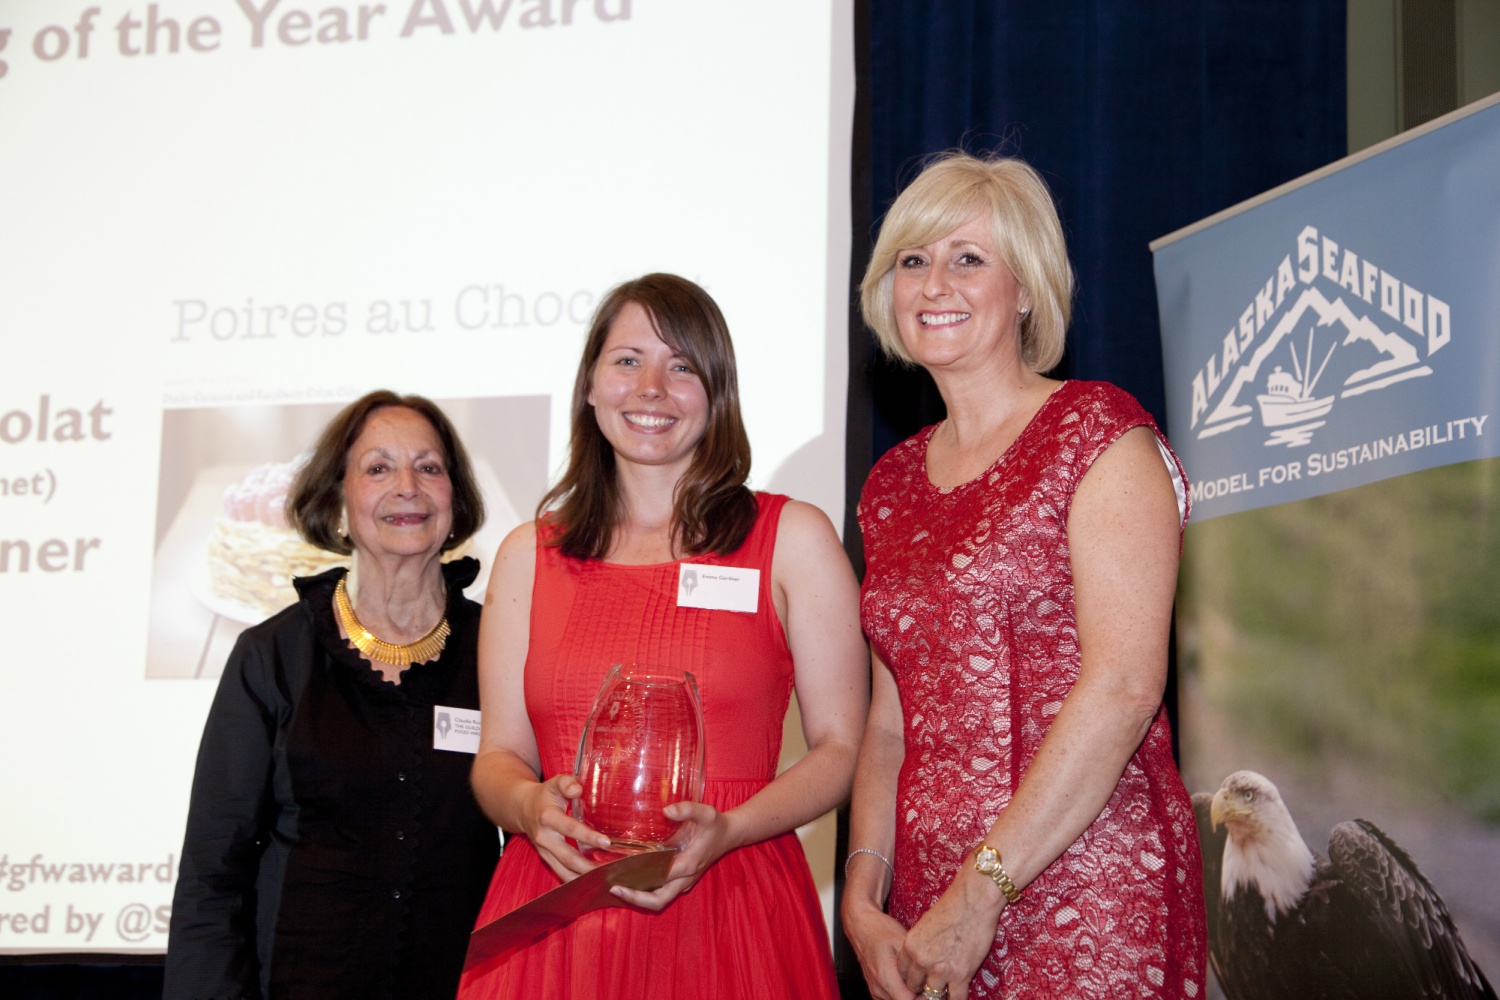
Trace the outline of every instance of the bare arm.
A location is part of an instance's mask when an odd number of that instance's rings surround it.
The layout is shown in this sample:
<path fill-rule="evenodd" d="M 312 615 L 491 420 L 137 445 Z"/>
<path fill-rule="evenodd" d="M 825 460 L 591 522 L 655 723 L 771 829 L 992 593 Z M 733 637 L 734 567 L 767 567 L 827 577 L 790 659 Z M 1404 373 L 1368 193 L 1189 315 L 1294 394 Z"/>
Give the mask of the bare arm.
<path fill-rule="evenodd" d="M 821 509 L 792 500 L 783 509 L 773 561 L 773 588 L 783 594 L 785 628 L 794 662 L 794 680 L 808 753 L 734 813 L 747 813 L 736 819 L 743 843 L 750 843 L 796 827 L 826 813 L 848 797 L 867 711 L 866 649 L 858 619 L 858 584 L 835 530 Z"/>
<path fill-rule="evenodd" d="M 1068 531 L 1081 657 L 1080 674 L 1010 802 L 986 835 L 986 842 L 1000 851 L 1006 872 L 1023 890 L 1097 819 L 1159 709 L 1164 688 L 1172 603 L 1177 579 L 1180 528 L 1174 491 L 1151 431 L 1141 426 L 1130 431 L 1102 454 L 1077 488 L 1069 518 Z M 991 946 L 1004 898 L 997 886 L 966 863 L 941 898 L 912 930 L 901 954 L 906 983 L 918 991 L 926 983 L 950 987 L 953 1000 L 965 1000 L 967 984 Z"/>
<path fill-rule="evenodd" d="M 848 795 L 866 711 L 865 650 L 858 622 L 858 587 L 847 558 L 828 518 L 814 506 L 792 501 L 783 508 L 773 557 L 772 581 L 794 662 L 794 681 L 809 753 L 743 804 L 723 814 L 702 803 L 679 803 L 668 808 L 669 816 L 687 821 L 688 838 L 681 855 L 674 861 L 667 885 L 653 893 L 637 893 L 620 887 L 614 890 L 621 899 L 656 910 L 693 884 L 711 864 L 729 850 L 785 832 L 824 814 Z"/>
<path fill-rule="evenodd" d="M 477 800 L 490 819 L 503 829 L 524 833 L 553 870 L 566 881 L 595 867 L 565 840 L 566 837 L 607 847 L 609 839 L 567 816 L 567 803 L 582 792 L 572 775 L 559 775 L 541 783 L 539 752 L 524 696 L 524 669 L 529 643 L 529 626 L 537 540 L 534 522 L 515 528 L 499 546 L 486 595 L 479 636 L 479 682 L 482 713 L 480 747 L 473 766 L 472 781 Z"/>
<path fill-rule="evenodd" d="M 897 687 L 888 666 L 871 653 L 871 706 L 859 753 L 850 812 L 850 849 L 863 851 L 849 855 L 841 907 L 844 929 L 855 949 L 874 1000 L 905 1000 L 914 994 L 902 981 L 897 959 L 907 929 L 885 913 L 884 905 L 890 889 L 893 873 L 880 858 L 894 863 L 895 809 L 898 776 L 904 757 L 903 718 Z M 881 858 L 865 852 L 874 850 Z"/>

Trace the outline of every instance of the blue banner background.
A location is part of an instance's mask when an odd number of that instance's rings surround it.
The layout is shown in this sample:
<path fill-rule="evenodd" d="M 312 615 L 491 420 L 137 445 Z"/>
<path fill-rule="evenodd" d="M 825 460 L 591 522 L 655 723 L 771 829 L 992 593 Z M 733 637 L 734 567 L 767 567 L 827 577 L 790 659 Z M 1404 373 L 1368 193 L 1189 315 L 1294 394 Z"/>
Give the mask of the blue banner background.
<path fill-rule="evenodd" d="M 1371 155 L 1362 154 L 1198 231 L 1157 243 L 1154 260 L 1162 331 L 1169 429 L 1193 485 L 1195 520 L 1316 496 L 1423 469 L 1500 454 L 1500 317 L 1500 101 L 1493 97 Z"/>

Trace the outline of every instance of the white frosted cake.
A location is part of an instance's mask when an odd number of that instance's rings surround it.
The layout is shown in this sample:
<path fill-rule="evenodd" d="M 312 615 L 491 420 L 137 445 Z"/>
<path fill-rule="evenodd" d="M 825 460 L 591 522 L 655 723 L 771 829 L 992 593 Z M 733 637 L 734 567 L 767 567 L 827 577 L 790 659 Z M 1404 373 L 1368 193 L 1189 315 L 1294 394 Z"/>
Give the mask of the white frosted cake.
<path fill-rule="evenodd" d="M 348 565 L 348 558 L 307 544 L 289 525 L 285 508 L 287 493 L 304 459 L 298 458 L 291 462 L 265 464 L 250 470 L 242 481 L 226 488 L 206 552 L 210 586 L 214 595 L 253 609 L 263 618 L 295 602 L 297 597 L 291 581 L 295 577 L 312 575 L 338 565 Z"/>

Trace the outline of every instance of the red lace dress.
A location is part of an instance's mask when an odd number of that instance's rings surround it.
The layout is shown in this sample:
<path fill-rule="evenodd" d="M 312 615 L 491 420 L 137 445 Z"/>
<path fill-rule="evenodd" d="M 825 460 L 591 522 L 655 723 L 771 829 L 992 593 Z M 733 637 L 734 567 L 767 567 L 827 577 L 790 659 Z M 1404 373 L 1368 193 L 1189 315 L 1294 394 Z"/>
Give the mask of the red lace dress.
<path fill-rule="evenodd" d="M 688 562 L 760 569 L 759 611 L 753 614 L 677 607 L 678 563 L 628 566 L 568 558 L 554 548 L 538 545 L 524 695 L 542 759 L 543 777 L 572 772 L 580 736 L 604 675 L 613 663 L 643 661 L 692 671 L 700 689 L 705 723 L 706 801 L 722 811 L 743 803 L 775 776 L 793 678 L 793 660 L 771 599 L 772 556 L 784 497 L 759 493 L 760 515 L 743 547 L 730 555 L 694 557 Z M 576 998 L 830 1000 L 838 994 L 820 902 L 799 839 L 790 832 L 726 853 L 686 892 L 657 914 L 620 906 L 586 914 L 533 945 L 463 976 L 460 998 Z M 482 925 L 561 884 L 524 836 L 509 837 L 477 922 Z"/>
<path fill-rule="evenodd" d="M 1132 397 L 1108 384 L 1070 381 L 1055 391 L 995 466 L 971 482 L 946 490 L 932 486 L 924 468 L 931 427 L 893 449 L 873 469 L 858 509 L 868 561 L 862 596 L 862 626 L 898 684 L 906 745 L 895 805 L 895 874 L 888 911 L 909 928 L 936 901 L 1009 801 L 1078 674 L 1080 661 L 1067 533 L 1067 518 L 1076 487 L 1097 456 L 1129 429 L 1154 422 Z M 1100 816 L 1069 849 L 1028 886 L 1020 902 L 1003 908 L 995 946 L 970 984 L 973 997 L 1203 997 L 1206 931 L 1198 845 L 1193 810 L 1172 758 L 1165 711 L 1159 713 Z"/>

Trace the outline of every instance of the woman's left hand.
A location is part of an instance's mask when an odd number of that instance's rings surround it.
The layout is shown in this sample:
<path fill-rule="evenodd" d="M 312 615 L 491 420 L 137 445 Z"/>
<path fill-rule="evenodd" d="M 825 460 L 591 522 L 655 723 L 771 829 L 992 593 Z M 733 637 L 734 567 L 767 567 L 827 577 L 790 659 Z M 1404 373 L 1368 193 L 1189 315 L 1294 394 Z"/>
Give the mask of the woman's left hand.
<path fill-rule="evenodd" d="M 928 987 L 947 991 L 949 1000 L 967 1000 L 969 983 L 992 948 L 997 934 L 998 920 L 1004 901 L 998 889 L 985 877 L 965 866 L 938 900 L 909 930 L 898 956 L 898 967 L 907 986 L 918 996 Z"/>
<path fill-rule="evenodd" d="M 679 853 L 673 860 L 665 883 L 658 889 L 649 892 L 616 886 L 609 891 L 624 902 L 652 911 L 661 911 L 679 895 L 689 890 L 709 867 L 733 846 L 728 816 L 701 802 L 684 801 L 667 806 L 665 810 L 668 817 L 682 822 Z"/>

